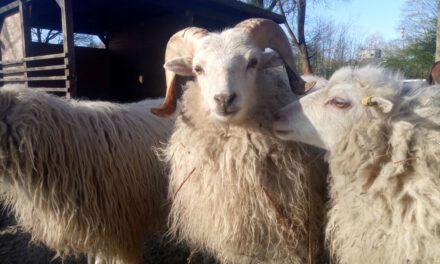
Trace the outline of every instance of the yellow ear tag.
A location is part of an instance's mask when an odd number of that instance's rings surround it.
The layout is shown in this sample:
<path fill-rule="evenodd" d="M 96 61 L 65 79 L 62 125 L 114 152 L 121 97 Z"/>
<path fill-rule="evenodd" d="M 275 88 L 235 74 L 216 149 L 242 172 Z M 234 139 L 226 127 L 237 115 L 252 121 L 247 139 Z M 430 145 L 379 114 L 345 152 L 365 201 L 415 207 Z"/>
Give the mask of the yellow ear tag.
<path fill-rule="evenodd" d="M 361 104 L 365 106 L 373 106 L 377 104 L 376 102 L 372 102 L 371 100 L 373 96 L 369 96 L 367 97 L 363 97 L 361 101 Z"/>

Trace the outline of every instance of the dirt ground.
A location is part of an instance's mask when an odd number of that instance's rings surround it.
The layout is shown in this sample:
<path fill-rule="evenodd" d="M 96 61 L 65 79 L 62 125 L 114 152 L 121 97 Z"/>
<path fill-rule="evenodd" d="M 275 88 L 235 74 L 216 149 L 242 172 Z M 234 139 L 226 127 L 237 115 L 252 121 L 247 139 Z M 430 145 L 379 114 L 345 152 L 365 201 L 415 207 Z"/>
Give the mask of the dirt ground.
<path fill-rule="evenodd" d="M 86 257 L 82 256 L 78 258 L 68 258 L 63 261 L 58 258 L 54 259 L 55 253 L 42 245 L 37 245 L 30 242 L 30 235 L 21 231 L 17 225 L 14 218 L 8 215 L 0 205 L 0 264 L 42 264 L 51 263 L 56 264 L 60 263 L 71 264 L 87 264 Z M 186 246 L 173 243 L 169 243 L 161 242 L 158 236 L 151 235 L 145 238 L 143 259 L 142 264 L 185 264 L 190 254 L 190 250 Z M 192 264 L 216 264 L 215 260 L 207 256 L 201 254 L 197 254 L 190 259 Z"/>
<path fill-rule="evenodd" d="M 63 261 L 59 258 L 54 259 L 55 253 L 47 248 L 43 245 L 37 245 L 34 243 L 30 243 L 30 234 L 21 231 L 19 226 L 17 226 L 14 218 L 6 214 L 0 203 L 0 264 L 45 264 L 49 263 L 54 264 L 87 264 L 87 260 L 85 256 L 81 256 L 78 258 L 68 258 Z M 189 248 L 184 245 L 180 245 L 170 242 L 163 242 L 158 236 L 152 235 L 145 238 L 142 264 L 184 264 L 189 263 L 188 258 L 190 254 Z M 201 254 L 194 254 L 191 259 L 191 264 L 219 264 L 212 257 Z M 328 263 L 327 257 L 324 253 L 316 263 Z"/>

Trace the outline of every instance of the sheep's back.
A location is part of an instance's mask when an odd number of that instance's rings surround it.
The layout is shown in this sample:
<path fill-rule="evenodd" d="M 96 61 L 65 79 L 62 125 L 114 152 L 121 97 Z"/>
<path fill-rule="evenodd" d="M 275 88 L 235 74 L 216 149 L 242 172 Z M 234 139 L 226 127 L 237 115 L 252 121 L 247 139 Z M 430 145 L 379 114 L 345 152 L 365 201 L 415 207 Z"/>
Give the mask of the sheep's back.
<path fill-rule="evenodd" d="M 401 263 L 405 262 L 416 263 L 438 263 L 440 259 L 440 237 L 438 230 L 440 223 L 440 141 L 439 97 L 440 93 L 426 88 L 400 100 L 398 110 L 386 121 L 377 119 L 370 122 L 356 125 L 346 141 L 342 142 L 330 159 L 332 181 L 330 186 L 331 204 L 327 229 L 327 238 L 341 263 Z"/>
<path fill-rule="evenodd" d="M 50 247 L 62 253 L 93 251 L 107 255 L 126 254 L 123 258 L 129 259 L 139 257 L 130 255 L 134 248 L 139 246 L 140 232 L 148 230 L 158 230 L 163 224 L 167 209 L 164 205 L 167 181 L 162 167 L 153 152 L 152 147 L 159 145 L 159 141 L 165 141 L 172 130 L 172 120 L 161 121 L 147 114 L 151 102 L 146 101 L 135 104 L 123 105 L 113 103 L 65 100 L 49 95 L 15 87 L 0 89 L 0 139 L 2 188 L 6 195 L 6 200 L 14 210 L 20 224 L 32 233 L 34 239 L 42 241 Z"/>

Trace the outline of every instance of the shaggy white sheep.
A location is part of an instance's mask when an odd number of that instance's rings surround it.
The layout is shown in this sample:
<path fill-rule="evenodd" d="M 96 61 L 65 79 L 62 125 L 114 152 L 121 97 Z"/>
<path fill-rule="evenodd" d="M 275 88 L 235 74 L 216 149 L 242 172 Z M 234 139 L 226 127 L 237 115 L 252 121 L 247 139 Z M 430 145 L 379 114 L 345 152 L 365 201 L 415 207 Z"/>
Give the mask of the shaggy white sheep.
<path fill-rule="evenodd" d="M 330 190 L 331 201 L 326 236 L 330 249 L 340 263 L 440 263 L 440 90 L 435 86 L 413 89 L 402 94 L 400 77 L 380 68 L 367 67 L 359 69 L 344 68 L 336 72 L 331 78 L 326 88 L 306 96 L 282 109 L 273 127 L 280 138 L 308 143 L 328 150 L 331 177 Z"/>
<path fill-rule="evenodd" d="M 249 19 L 232 28 L 218 33 L 211 33 L 199 28 L 189 28 L 176 33 L 168 43 L 165 68 L 167 72 L 168 96 L 163 108 L 151 110 L 161 116 L 174 112 L 173 101 L 175 73 L 182 75 L 196 75 L 195 82 L 188 83 L 182 98 L 182 109 L 176 122 L 176 128 L 167 147 L 161 150 L 164 158 L 171 166 L 169 196 L 172 201 L 170 217 L 170 233 L 178 239 L 188 241 L 194 248 L 205 250 L 215 255 L 219 260 L 229 263 L 300 263 L 313 262 L 322 245 L 322 183 L 325 167 L 316 156 L 318 151 L 293 143 L 287 144 L 276 138 L 271 130 L 271 117 L 277 109 L 295 97 L 288 86 L 285 70 L 273 68 L 282 62 L 275 53 L 263 51 L 266 46 L 277 51 L 285 62 L 291 84 L 296 92 L 303 92 L 306 85 L 292 70 L 293 60 L 289 44 L 282 30 L 274 22 L 262 19 Z"/>
<path fill-rule="evenodd" d="M 67 100 L 15 85 L 0 88 L 0 187 L 6 201 L 21 226 L 32 234 L 33 240 L 42 242 L 50 248 L 62 255 L 73 253 L 87 252 L 98 255 L 102 259 L 116 262 L 139 263 L 142 252 L 142 233 L 150 231 L 157 231 L 165 225 L 169 208 L 165 205 L 168 182 L 164 169 L 151 148 L 168 139 L 173 129 L 174 119 L 163 120 L 151 114 L 145 115 L 146 110 L 160 101 L 147 100 L 131 104 Z"/>

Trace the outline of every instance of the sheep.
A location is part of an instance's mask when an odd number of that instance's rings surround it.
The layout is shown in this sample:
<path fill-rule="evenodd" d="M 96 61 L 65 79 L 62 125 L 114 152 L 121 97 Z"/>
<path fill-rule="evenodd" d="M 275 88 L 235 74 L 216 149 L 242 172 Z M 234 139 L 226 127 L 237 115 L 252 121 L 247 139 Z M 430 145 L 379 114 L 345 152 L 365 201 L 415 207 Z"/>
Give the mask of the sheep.
<path fill-rule="evenodd" d="M 330 204 L 326 229 L 326 238 L 329 248 L 339 263 L 440 263 L 440 102 L 440 90 L 436 86 L 421 87 L 402 94 L 401 80 L 399 76 L 384 69 L 369 66 L 362 68 L 344 68 L 337 71 L 330 79 L 327 87 L 304 97 L 279 110 L 273 125 L 276 135 L 284 140 L 293 140 L 313 145 L 327 150 L 327 156 L 330 167 L 331 182 L 329 186 Z"/>
<path fill-rule="evenodd" d="M 440 84 L 440 61 L 436 61 L 431 67 L 427 80 L 429 84 Z"/>
<path fill-rule="evenodd" d="M 7 205 L 13 213 L 24 230 L 30 232 L 34 241 L 42 242 L 61 256 L 69 254 L 88 253 L 99 256 L 97 261 L 132 263 L 138 263 L 142 255 L 142 244 L 141 237 L 143 233 L 165 230 L 167 214 L 169 209 L 166 203 L 168 181 L 164 167 L 155 155 L 152 148 L 167 140 L 174 126 L 173 118 L 163 120 L 152 115 L 145 115 L 145 109 L 157 104 L 161 99 L 145 100 L 137 103 L 121 104 L 102 102 L 67 100 L 18 85 L 10 85 L 0 88 L 0 190 Z"/>
<path fill-rule="evenodd" d="M 263 19 L 250 19 L 242 22 L 235 27 L 214 34 L 200 28 L 186 28 L 173 35 L 167 45 L 165 69 L 167 84 L 166 97 L 162 106 L 151 110 L 155 115 L 166 116 L 175 112 L 176 75 L 195 76 L 194 80 L 186 83 L 174 131 L 167 145 L 158 149 L 161 158 L 170 165 L 170 178 L 169 197 L 171 206 L 169 222 L 169 234 L 179 242 L 186 241 L 195 251 L 200 250 L 216 257 L 220 261 L 226 263 L 313 263 L 323 244 L 322 183 L 326 168 L 317 149 L 294 143 L 286 144 L 275 137 L 271 129 L 272 114 L 280 107 L 295 97 L 287 83 L 291 84 L 295 92 L 302 93 L 314 85 L 300 79 L 293 70 L 293 57 L 287 38 L 276 23 Z M 281 59 L 273 52 L 263 51 L 267 46 L 280 53 Z M 285 71 L 278 66 L 286 62 L 287 78 Z"/>

